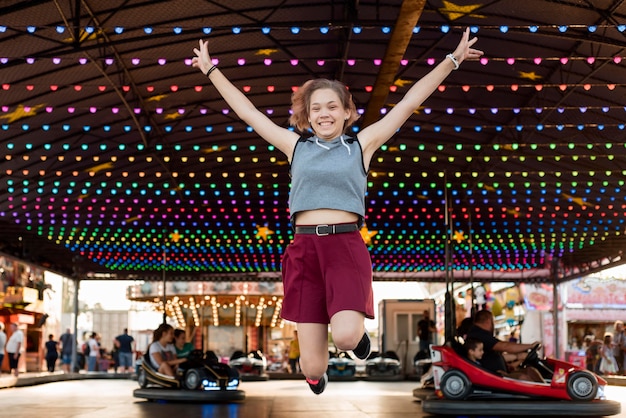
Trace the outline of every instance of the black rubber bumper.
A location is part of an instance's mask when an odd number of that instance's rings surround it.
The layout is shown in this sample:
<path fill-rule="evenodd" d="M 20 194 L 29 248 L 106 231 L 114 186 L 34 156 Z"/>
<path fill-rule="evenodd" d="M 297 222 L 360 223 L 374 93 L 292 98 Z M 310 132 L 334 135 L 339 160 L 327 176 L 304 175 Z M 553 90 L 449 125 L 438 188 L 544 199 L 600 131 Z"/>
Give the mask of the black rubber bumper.
<path fill-rule="evenodd" d="M 184 390 L 160 388 L 140 388 L 133 391 L 133 397 L 156 401 L 159 400 L 163 401 L 180 402 L 213 403 L 241 401 L 245 399 L 245 392 L 240 390 L 216 391 L 188 390 Z"/>
<path fill-rule="evenodd" d="M 606 416 L 621 414 L 621 404 L 615 401 L 607 400 L 600 400 L 588 402 L 537 400 L 489 400 L 485 399 L 477 400 L 454 401 L 430 397 L 422 401 L 422 408 L 424 412 L 441 415 L 458 415 L 467 416 L 484 415 L 535 416 Z"/>

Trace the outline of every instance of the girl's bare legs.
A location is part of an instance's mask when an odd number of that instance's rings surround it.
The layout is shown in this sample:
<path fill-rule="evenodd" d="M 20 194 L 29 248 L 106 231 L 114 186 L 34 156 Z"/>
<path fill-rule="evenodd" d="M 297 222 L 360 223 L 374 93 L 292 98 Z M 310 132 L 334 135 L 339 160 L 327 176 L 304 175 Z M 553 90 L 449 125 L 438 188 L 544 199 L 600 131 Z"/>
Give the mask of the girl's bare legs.
<path fill-rule="evenodd" d="M 334 343 L 340 351 L 346 351 L 353 350 L 358 344 L 363 336 L 365 330 L 364 325 L 364 321 L 365 317 L 363 313 L 356 311 L 351 311 L 347 310 L 338 312 L 331 318 L 331 330 Z"/>
<path fill-rule="evenodd" d="M 173 368 L 168 364 L 164 361 L 160 364 L 158 371 L 158 372 L 174 377 L 175 375 Z"/>
<path fill-rule="evenodd" d="M 310 380 L 319 380 L 327 371 L 329 355 L 328 348 L 328 327 L 326 324 L 312 323 L 297 323 L 299 347 L 300 345 L 300 368 L 305 377 Z"/>

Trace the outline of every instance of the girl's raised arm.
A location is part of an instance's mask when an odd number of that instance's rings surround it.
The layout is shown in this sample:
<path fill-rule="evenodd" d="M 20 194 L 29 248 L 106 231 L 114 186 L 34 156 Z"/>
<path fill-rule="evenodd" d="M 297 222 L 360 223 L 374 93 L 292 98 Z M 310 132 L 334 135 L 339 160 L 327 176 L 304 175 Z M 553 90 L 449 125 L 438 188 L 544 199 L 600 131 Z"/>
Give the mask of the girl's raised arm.
<path fill-rule="evenodd" d="M 276 124 L 264 114 L 258 110 L 248 98 L 224 76 L 217 66 L 213 65 L 208 50 L 208 41 L 199 40 L 199 47 L 193 50 L 196 56 L 192 58 L 192 66 L 201 70 L 203 74 L 208 77 L 222 97 L 238 116 L 240 118 L 254 129 L 261 137 L 284 153 L 290 158 L 299 135 L 298 134 Z"/>
<path fill-rule="evenodd" d="M 395 133 L 408 119 L 413 113 L 438 87 L 444 79 L 466 59 L 475 59 L 483 55 L 483 51 L 472 48 L 478 38 L 469 39 L 469 28 L 467 28 L 454 52 L 445 57 L 439 64 L 410 88 L 401 101 L 388 112 L 386 116 L 377 122 L 367 127 L 359 134 L 359 138 L 364 148 L 364 155 L 371 157 L 375 151 L 392 137 Z"/>

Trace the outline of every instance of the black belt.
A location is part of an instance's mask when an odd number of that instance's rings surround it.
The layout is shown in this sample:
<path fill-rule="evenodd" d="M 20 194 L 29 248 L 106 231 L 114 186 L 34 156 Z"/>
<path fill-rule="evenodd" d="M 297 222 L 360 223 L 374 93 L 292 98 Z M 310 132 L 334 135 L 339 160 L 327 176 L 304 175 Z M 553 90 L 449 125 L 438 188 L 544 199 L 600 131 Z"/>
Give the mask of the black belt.
<path fill-rule="evenodd" d="M 318 236 L 324 236 L 334 234 L 353 232 L 359 230 L 357 224 L 333 224 L 329 225 L 325 224 L 324 225 L 304 226 L 295 226 L 295 234 L 314 234 Z"/>

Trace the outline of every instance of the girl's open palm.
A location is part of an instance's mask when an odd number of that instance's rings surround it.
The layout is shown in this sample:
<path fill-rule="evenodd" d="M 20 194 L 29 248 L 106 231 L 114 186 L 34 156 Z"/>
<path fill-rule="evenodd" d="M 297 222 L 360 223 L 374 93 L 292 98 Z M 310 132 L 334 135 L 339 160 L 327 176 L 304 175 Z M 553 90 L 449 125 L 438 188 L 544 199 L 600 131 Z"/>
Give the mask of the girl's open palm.
<path fill-rule="evenodd" d="M 193 52 L 196 56 L 192 58 L 192 66 L 201 70 L 203 74 L 206 74 L 213 65 L 208 51 L 208 41 L 199 40 L 199 48 L 194 48 Z"/>

